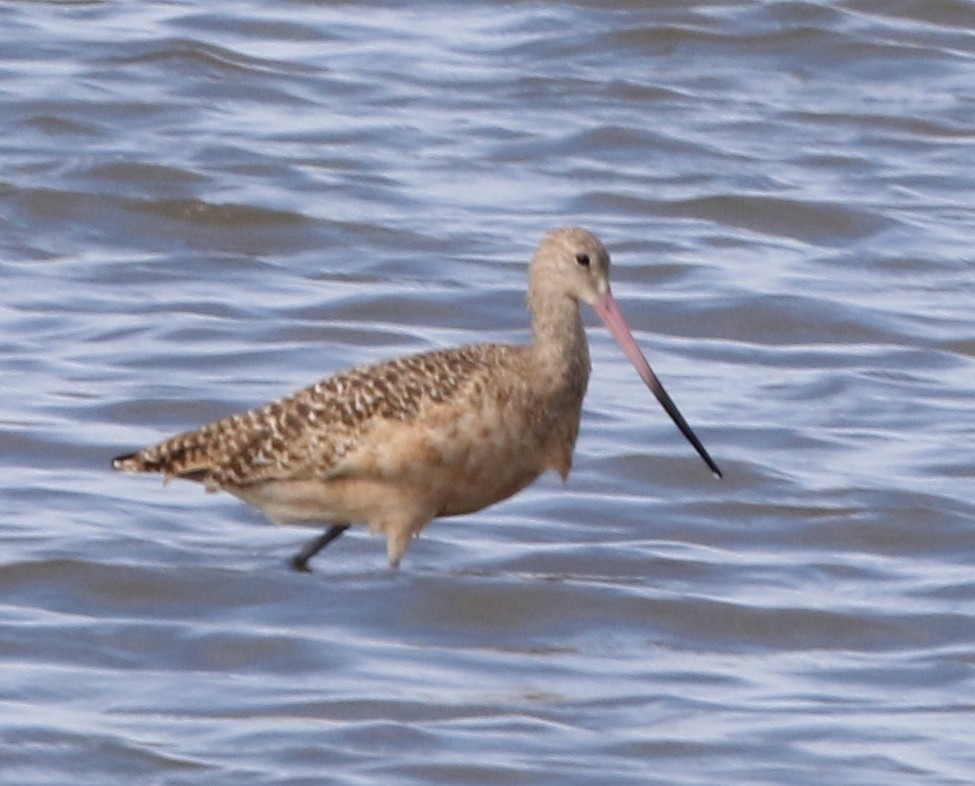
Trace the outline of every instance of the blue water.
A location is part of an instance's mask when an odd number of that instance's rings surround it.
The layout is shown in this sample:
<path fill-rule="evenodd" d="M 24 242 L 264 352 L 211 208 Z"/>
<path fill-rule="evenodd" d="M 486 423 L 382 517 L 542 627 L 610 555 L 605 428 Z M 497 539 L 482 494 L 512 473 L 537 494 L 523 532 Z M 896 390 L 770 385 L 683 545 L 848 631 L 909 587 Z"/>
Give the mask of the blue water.
<path fill-rule="evenodd" d="M 975 277 L 975 11 L 969 3 L 852 1 L 843 3 L 505 4 L 138 3 L 0 5 L 0 342 L 5 395 L 0 400 L 0 779 L 2 784 L 608 784 L 725 785 L 962 784 L 975 783 L 975 426 Z M 110 457 L 286 393 L 349 365 L 462 342 L 526 339 L 525 265 L 545 230 L 577 222 L 600 234 L 614 255 L 614 292 L 656 370 L 725 473 L 717 482 L 679 435 L 590 313 L 593 371 L 573 473 L 566 485 L 553 475 L 496 508 L 430 525 L 397 572 L 386 569 L 384 545 L 364 532 L 348 535 L 317 558 L 311 576 L 289 571 L 286 561 L 315 530 L 272 527 L 233 498 L 110 471 Z"/>

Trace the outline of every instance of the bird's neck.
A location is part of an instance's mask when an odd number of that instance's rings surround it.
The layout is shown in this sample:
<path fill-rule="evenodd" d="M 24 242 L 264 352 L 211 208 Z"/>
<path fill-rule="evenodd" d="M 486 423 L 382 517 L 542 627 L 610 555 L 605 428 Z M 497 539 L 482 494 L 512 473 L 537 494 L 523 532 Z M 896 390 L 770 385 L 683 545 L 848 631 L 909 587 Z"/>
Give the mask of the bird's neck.
<path fill-rule="evenodd" d="M 536 290 L 529 295 L 529 309 L 532 315 L 534 337 L 528 352 L 529 372 L 532 400 L 532 419 L 541 435 L 540 442 L 544 447 L 545 467 L 555 469 L 565 481 L 571 468 L 573 450 L 578 435 L 582 406 L 590 372 L 589 348 L 577 301 L 563 294 L 546 298 Z"/>
<path fill-rule="evenodd" d="M 559 387 L 570 384 L 584 392 L 590 372 L 590 360 L 587 340 L 577 301 L 561 293 L 553 294 L 535 291 L 530 295 L 528 304 L 532 317 L 533 339 L 531 347 L 531 356 L 539 374 L 547 376 L 552 384 Z"/>

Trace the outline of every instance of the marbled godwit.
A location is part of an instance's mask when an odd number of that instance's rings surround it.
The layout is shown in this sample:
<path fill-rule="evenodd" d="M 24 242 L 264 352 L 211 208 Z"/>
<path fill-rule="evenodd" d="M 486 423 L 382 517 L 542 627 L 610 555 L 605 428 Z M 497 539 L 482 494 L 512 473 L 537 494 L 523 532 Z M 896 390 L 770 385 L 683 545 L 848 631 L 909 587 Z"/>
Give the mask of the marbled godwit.
<path fill-rule="evenodd" d="M 294 557 L 292 566 L 306 571 L 309 559 L 356 522 L 386 535 L 389 564 L 396 567 L 414 537 L 434 518 L 470 513 L 511 496 L 551 468 L 567 479 L 590 371 L 589 349 L 578 305 L 581 300 L 593 307 L 651 391 L 717 477 L 720 471 L 656 377 L 633 338 L 612 295 L 609 282 L 610 256 L 598 238 L 578 227 L 552 230 L 542 241 L 530 266 L 528 302 L 534 337 L 529 345 L 482 344 L 430 352 L 348 370 L 268 405 L 224 419 L 112 461 L 115 469 L 202 481 L 208 491 L 226 490 L 257 508 L 276 523 L 329 524 L 329 528 Z"/>

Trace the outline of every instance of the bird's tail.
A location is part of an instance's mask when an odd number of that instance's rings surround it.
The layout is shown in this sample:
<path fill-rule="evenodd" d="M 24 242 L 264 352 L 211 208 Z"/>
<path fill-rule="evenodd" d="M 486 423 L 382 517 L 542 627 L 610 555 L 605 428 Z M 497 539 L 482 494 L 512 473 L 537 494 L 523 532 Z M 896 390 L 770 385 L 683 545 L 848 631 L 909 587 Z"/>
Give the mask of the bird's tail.
<path fill-rule="evenodd" d="M 206 444 L 194 438 L 193 434 L 179 436 L 136 452 L 117 456 L 112 461 L 113 468 L 120 471 L 138 473 L 161 473 L 167 478 L 179 477 L 194 480 L 204 480 L 211 466 Z"/>
<path fill-rule="evenodd" d="M 155 471 L 155 468 L 150 466 L 144 457 L 144 451 L 137 452 L 118 456 L 112 459 L 112 465 L 114 469 L 127 472 L 146 472 Z"/>

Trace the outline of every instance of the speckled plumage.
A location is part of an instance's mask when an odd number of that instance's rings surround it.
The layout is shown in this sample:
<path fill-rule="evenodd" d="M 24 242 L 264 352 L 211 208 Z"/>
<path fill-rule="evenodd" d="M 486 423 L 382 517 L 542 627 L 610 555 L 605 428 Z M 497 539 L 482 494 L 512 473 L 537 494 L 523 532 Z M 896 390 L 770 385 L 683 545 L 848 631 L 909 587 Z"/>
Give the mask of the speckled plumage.
<path fill-rule="evenodd" d="M 424 409 L 449 401 L 463 385 L 473 384 L 513 348 L 487 344 L 415 355 L 349 369 L 274 402 L 242 412 L 172 438 L 116 462 L 121 470 L 158 471 L 169 477 L 188 477 L 201 480 L 212 490 L 276 479 L 312 479 L 355 471 L 343 461 L 379 419 L 409 423 Z"/>
<path fill-rule="evenodd" d="M 608 285 L 609 256 L 597 238 L 582 229 L 570 228 L 551 232 L 541 243 L 530 270 L 529 307 L 532 313 L 534 339 L 530 345 L 481 344 L 430 352 L 350 369 L 272 403 L 215 422 L 114 460 L 115 469 L 134 472 L 155 472 L 202 482 L 209 491 L 227 490 L 281 523 L 328 523 L 332 528 L 295 559 L 295 566 L 305 568 L 310 557 L 353 523 L 366 523 L 386 536 L 390 564 L 398 564 L 410 541 L 432 518 L 473 512 L 514 494 L 549 468 L 568 476 L 590 369 L 588 347 L 578 307 L 580 299 L 592 304 L 615 333 L 612 316 L 604 316 L 605 301 L 612 301 Z"/>

